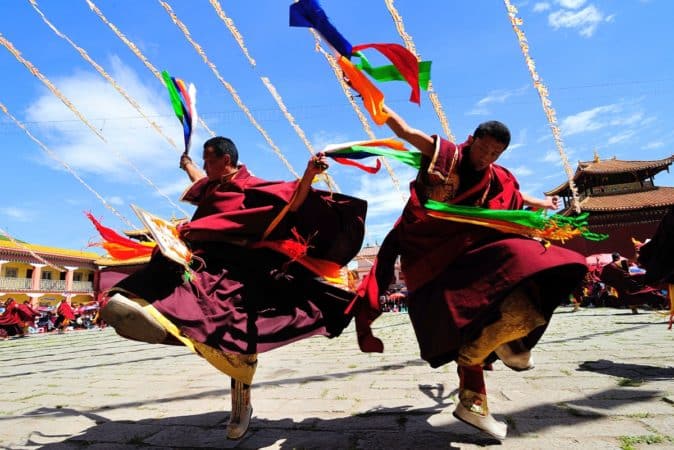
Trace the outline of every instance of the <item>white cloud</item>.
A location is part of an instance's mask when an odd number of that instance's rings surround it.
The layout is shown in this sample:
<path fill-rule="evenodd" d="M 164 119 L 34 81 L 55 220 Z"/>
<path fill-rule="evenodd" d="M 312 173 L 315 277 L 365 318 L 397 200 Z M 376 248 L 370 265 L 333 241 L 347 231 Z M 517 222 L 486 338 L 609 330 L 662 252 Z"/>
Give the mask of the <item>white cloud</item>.
<path fill-rule="evenodd" d="M 32 220 L 36 215 L 34 210 L 30 209 L 24 209 L 16 207 L 11 206 L 0 208 L 0 214 L 1 214 L 11 219 L 21 222 L 28 222 Z"/>
<path fill-rule="evenodd" d="M 367 216 L 368 220 L 373 218 L 401 212 L 408 197 L 408 182 L 416 176 L 416 171 L 405 168 L 396 170 L 395 174 L 400 184 L 400 189 L 403 195 L 394 188 L 391 178 L 385 174 L 383 168 L 378 176 L 364 175 L 359 178 L 359 189 L 352 195 L 368 200 L 368 211 Z"/>
<path fill-rule="evenodd" d="M 106 199 L 107 202 L 113 205 L 117 206 L 121 206 L 125 204 L 125 202 L 121 197 L 117 196 L 111 196 Z"/>
<path fill-rule="evenodd" d="M 160 185 L 159 188 L 161 192 L 168 196 L 173 197 L 177 197 L 183 193 L 187 188 L 191 184 L 186 176 L 181 179 L 178 179 L 170 183 Z M 158 193 L 155 195 L 159 195 Z"/>
<path fill-rule="evenodd" d="M 542 12 L 550 9 L 551 7 L 550 3 L 546 2 L 539 2 L 534 5 L 533 10 L 535 12 Z"/>
<path fill-rule="evenodd" d="M 612 136 L 608 139 L 607 144 L 612 145 L 625 141 L 631 138 L 635 135 L 635 131 L 631 130 L 629 130 Z"/>
<path fill-rule="evenodd" d="M 654 149 L 663 147 L 665 144 L 664 142 L 660 141 L 654 141 L 649 143 L 644 146 L 644 149 Z"/>
<path fill-rule="evenodd" d="M 526 176 L 531 175 L 535 172 L 526 166 L 522 165 L 519 166 L 511 169 L 511 170 L 516 176 L 517 177 L 522 177 Z"/>
<path fill-rule="evenodd" d="M 557 2 L 561 7 L 571 9 L 577 9 L 584 5 L 586 2 L 586 0 L 557 0 Z"/>
<path fill-rule="evenodd" d="M 590 5 L 580 11 L 562 10 L 558 10 L 551 13 L 548 17 L 548 23 L 555 29 L 563 28 L 578 29 L 580 35 L 586 37 L 591 37 L 600 23 L 606 20 L 602 12 L 597 9 L 594 5 Z"/>
<path fill-rule="evenodd" d="M 89 129 L 55 96 L 47 91 L 27 107 L 27 120 L 40 123 L 45 144 L 63 160 L 78 172 L 102 175 L 109 175 L 111 179 L 123 183 L 138 183 L 139 178 L 124 159 L 128 160 L 147 176 L 177 164 L 178 154 L 168 143 L 110 84 L 97 74 L 90 72 L 78 72 L 51 80 L 92 125 L 101 132 L 108 142 L 104 142 Z M 157 82 L 151 87 L 144 84 L 131 69 L 126 66 L 115 56 L 110 59 L 111 68 L 108 72 L 126 92 L 140 104 L 142 111 L 163 129 L 164 133 L 169 136 L 182 148 L 182 130 L 172 113 L 168 99 Z"/>
<path fill-rule="evenodd" d="M 492 91 L 485 97 L 479 100 L 475 105 L 472 110 L 468 111 L 465 115 L 485 115 L 490 113 L 488 106 L 492 104 L 501 104 L 506 102 L 510 97 L 522 95 L 525 92 L 527 87 L 526 86 L 512 90 L 496 90 Z"/>
<path fill-rule="evenodd" d="M 327 145 L 336 144 L 351 141 L 348 137 L 342 134 L 340 134 L 323 130 L 312 134 L 311 143 L 316 152 L 323 150 Z"/>
<path fill-rule="evenodd" d="M 598 107 L 569 116 L 563 119 L 561 123 L 561 128 L 564 136 L 569 136 L 575 134 L 597 130 L 608 126 L 613 118 L 606 118 L 607 115 L 619 113 L 622 109 L 620 105 L 616 104 L 612 104 Z"/>

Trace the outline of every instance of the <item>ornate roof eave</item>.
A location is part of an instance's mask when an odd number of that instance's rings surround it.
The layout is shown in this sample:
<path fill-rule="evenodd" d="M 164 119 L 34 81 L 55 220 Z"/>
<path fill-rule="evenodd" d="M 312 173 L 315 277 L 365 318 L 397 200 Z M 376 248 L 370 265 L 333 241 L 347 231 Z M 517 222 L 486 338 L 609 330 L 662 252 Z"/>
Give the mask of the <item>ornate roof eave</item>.
<path fill-rule="evenodd" d="M 626 163 L 624 166 L 630 165 L 632 171 L 657 170 L 651 175 L 654 175 L 664 170 L 667 170 L 670 165 L 674 163 L 674 154 L 670 157 L 658 160 L 647 161 L 637 160 L 617 160 L 615 157 L 609 160 L 579 161 L 578 165 L 573 178 L 574 182 L 587 175 L 598 174 L 613 174 L 626 172 L 628 169 L 627 167 L 615 168 L 603 168 L 597 169 L 597 166 L 607 162 L 621 162 Z M 570 195 L 569 188 L 569 182 L 567 181 L 545 193 L 547 196 L 558 195 Z"/>

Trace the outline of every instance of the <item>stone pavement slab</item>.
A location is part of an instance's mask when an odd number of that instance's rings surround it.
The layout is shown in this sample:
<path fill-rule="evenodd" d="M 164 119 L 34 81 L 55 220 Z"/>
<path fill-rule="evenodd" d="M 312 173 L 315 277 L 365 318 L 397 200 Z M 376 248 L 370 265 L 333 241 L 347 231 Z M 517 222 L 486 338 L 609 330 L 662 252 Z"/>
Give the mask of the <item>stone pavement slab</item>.
<path fill-rule="evenodd" d="M 434 370 L 419 358 L 414 332 L 406 314 L 385 313 L 375 324 L 375 334 L 385 342 L 385 354 L 360 354 L 352 326 L 337 339 L 311 338 L 261 355 L 253 389 L 254 416 L 249 433 L 240 441 L 226 441 L 225 428 L 229 414 L 229 380 L 185 348 L 144 344 L 119 338 L 111 329 L 36 336 L 0 342 L 0 448 L 94 449 L 185 448 L 315 448 L 376 449 L 421 448 L 473 449 L 492 445 L 505 449 L 583 449 L 674 448 L 674 332 L 668 331 L 663 316 L 653 311 L 633 316 L 626 310 L 586 309 L 572 314 L 569 308 L 560 308 L 535 351 L 536 369 L 518 374 L 498 363 L 486 376 L 491 408 L 496 417 L 509 423 L 509 436 L 502 444 L 452 417 L 457 390 L 456 366 L 452 363 Z"/>

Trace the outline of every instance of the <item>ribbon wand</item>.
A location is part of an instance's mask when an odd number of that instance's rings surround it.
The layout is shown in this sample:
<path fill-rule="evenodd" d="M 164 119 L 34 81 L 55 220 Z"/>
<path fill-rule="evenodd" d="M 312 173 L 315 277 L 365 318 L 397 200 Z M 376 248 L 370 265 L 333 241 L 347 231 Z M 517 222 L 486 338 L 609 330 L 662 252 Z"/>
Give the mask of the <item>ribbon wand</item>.
<path fill-rule="evenodd" d="M 191 83 L 186 87 L 184 80 L 170 76 L 167 71 L 162 71 L 162 77 L 168 90 L 171 103 L 176 116 L 183 126 L 184 141 L 185 145 L 183 155 L 187 156 L 189 152 L 192 137 L 197 121 L 196 98 L 196 87 Z"/>

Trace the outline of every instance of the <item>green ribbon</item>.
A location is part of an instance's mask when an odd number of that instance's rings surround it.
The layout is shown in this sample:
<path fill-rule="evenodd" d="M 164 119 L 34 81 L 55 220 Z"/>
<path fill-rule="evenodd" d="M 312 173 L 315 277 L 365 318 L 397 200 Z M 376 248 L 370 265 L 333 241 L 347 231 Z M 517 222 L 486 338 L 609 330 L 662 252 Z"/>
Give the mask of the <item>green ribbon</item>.
<path fill-rule="evenodd" d="M 169 93 L 171 103 L 174 111 L 179 120 L 182 122 L 184 117 L 183 110 L 183 104 L 179 93 L 174 84 L 173 80 L 167 71 L 162 71 L 162 77 Z"/>
<path fill-rule="evenodd" d="M 360 58 L 360 62 L 354 66 L 367 73 L 377 81 L 381 82 L 394 81 L 405 81 L 404 77 L 394 65 L 389 65 L 373 67 L 362 53 L 363 52 L 357 52 L 352 55 Z M 428 86 L 430 81 L 430 77 L 431 61 L 419 61 L 419 85 L 421 89 L 428 90 Z"/>
<path fill-rule="evenodd" d="M 396 150 L 383 147 L 379 147 L 356 145 L 343 149 L 336 150 L 328 152 L 328 153 L 337 157 L 342 156 L 349 158 L 349 154 L 366 153 L 376 156 L 382 156 L 392 158 L 397 160 L 416 169 L 420 169 L 422 155 L 420 151 L 414 150 Z"/>

